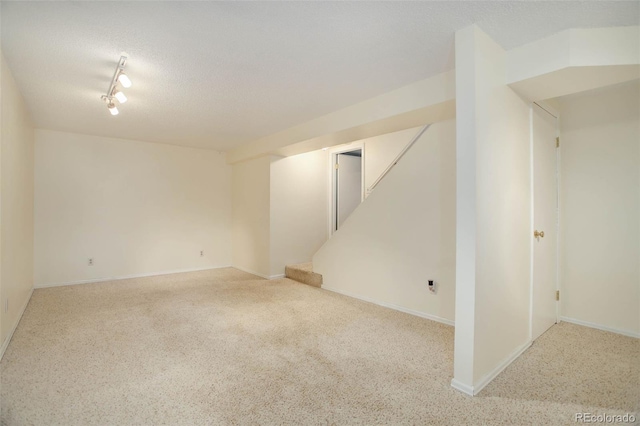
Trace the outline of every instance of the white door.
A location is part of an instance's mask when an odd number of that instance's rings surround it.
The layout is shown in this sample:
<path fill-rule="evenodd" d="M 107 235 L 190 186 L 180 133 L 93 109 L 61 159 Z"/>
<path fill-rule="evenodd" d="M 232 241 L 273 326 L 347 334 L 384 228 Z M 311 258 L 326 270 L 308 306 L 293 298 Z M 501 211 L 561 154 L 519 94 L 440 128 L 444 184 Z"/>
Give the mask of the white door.
<path fill-rule="evenodd" d="M 338 166 L 336 170 L 336 226 L 335 230 L 339 229 L 347 218 L 360 203 L 362 198 L 362 165 L 361 156 L 357 156 L 352 154 L 341 153 L 336 155 Z M 356 153 L 360 154 L 361 150 Z"/>
<path fill-rule="evenodd" d="M 534 226 L 533 245 L 533 267 L 531 327 L 533 341 L 557 322 L 557 304 L 556 299 L 557 281 L 557 217 L 558 213 L 557 180 L 557 161 L 556 148 L 557 118 L 534 103 L 532 115 L 533 155 L 533 222 Z"/>

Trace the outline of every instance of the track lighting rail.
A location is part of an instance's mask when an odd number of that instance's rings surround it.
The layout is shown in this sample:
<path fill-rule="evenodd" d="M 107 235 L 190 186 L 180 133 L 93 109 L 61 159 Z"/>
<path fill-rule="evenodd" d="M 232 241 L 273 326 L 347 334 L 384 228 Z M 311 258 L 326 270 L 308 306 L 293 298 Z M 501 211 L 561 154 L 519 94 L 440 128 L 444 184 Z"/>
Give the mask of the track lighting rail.
<path fill-rule="evenodd" d="M 118 88 L 118 84 L 120 84 L 125 88 L 131 87 L 131 82 L 127 75 L 123 73 L 128 59 L 128 55 L 121 55 L 117 66 L 112 78 L 107 94 L 101 96 L 102 100 L 107 103 L 107 106 L 112 115 L 118 115 L 118 110 L 114 102 L 115 99 L 121 104 L 126 102 L 127 98 Z"/>

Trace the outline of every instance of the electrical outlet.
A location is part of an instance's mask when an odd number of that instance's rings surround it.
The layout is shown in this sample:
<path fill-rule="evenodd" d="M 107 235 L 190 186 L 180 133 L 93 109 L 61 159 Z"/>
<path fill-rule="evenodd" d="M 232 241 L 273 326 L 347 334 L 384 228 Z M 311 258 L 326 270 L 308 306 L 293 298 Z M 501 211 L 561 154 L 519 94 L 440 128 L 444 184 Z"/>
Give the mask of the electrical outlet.
<path fill-rule="evenodd" d="M 201 250 L 200 252 L 200 256 L 203 257 L 204 255 L 204 250 Z"/>
<path fill-rule="evenodd" d="M 428 287 L 431 292 L 434 293 L 436 292 L 436 288 L 434 280 L 428 280 Z"/>
<path fill-rule="evenodd" d="M 94 261 L 93 258 L 89 258 L 88 260 L 88 264 L 89 266 L 93 266 L 94 265 Z"/>

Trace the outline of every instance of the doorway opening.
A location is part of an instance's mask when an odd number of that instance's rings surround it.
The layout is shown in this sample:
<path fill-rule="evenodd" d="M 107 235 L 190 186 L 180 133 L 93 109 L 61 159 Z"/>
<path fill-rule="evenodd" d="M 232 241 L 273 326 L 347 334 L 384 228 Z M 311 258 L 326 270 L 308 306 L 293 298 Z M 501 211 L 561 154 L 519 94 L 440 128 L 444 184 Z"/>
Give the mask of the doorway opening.
<path fill-rule="evenodd" d="M 347 219 L 363 200 L 364 190 L 364 180 L 363 147 L 346 147 L 331 153 L 332 180 L 331 213 L 331 235 L 340 228 Z"/>

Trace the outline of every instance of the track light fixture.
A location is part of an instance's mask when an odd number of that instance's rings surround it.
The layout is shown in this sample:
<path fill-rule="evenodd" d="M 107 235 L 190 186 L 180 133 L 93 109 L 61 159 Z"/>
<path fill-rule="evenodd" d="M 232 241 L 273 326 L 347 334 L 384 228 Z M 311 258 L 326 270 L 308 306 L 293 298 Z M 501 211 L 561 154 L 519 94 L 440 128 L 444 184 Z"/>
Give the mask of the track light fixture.
<path fill-rule="evenodd" d="M 127 97 L 125 96 L 123 92 L 117 90 L 114 92 L 114 96 L 121 104 L 126 102 L 127 101 Z"/>
<path fill-rule="evenodd" d="M 128 57 L 123 54 L 120 58 L 106 95 L 102 95 L 101 99 L 106 103 L 109 110 L 112 115 L 118 115 L 119 111 L 115 105 L 114 100 L 115 99 L 121 104 L 125 103 L 127 99 L 123 92 L 118 89 L 118 82 L 125 88 L 129 88 L 132 84 L 131 81 L 125 73 L 124 75 L 124 70 Z"/>
<path fill-rule="evenodd" d="M 114 115 L 118 115 L 119 113 L 118 109 L 117 108 L 114 103 L 112 103 L 112 102 L 108 104 L 108 108 L 111 114 Z"/>
<path fill-rule="evenodd" d="M 118 77 L 117 81 L 121 83 L 123 87 L 127 88 L 131 87 L 132 84 L 130 79 L 129 79 L 127 75 L 121 72 L 118 76 Z"/>

